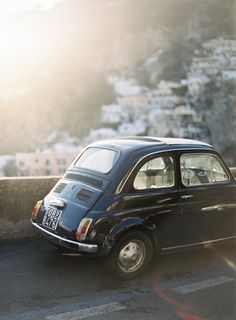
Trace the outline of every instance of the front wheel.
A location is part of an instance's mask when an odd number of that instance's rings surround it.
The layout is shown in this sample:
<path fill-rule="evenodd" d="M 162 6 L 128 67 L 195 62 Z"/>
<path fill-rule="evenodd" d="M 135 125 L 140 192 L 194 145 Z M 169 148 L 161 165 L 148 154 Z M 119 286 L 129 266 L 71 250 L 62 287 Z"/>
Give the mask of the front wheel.
<path fill-rule="evenodd" d="M 119 239 L 108 258 L 108 264 L 110 269 L 116 277 L 123 280 L 135 278 L 137 276 L 147 267 L 150 262 L 152 258 L 153 252 L 153 246 L 150 237 L 144 233 L 139 231 L 133 231 L 128 233 Z"/>

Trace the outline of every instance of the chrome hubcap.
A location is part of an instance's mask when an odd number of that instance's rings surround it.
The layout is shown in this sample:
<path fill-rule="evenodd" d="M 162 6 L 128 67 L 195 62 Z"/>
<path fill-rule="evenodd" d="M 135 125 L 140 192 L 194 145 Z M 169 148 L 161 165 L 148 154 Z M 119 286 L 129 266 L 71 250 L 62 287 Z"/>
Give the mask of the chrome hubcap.
<path fill-rule="evenodd" d="M 128 273 L 133 272 L 140 268 L 141 264 L 142 265 L 145 258 L 146 253 L 145 251 L 145 247 L 142 241 L 138 240 L 133 240 L 129 242 L 125 244 L 125 245 L 121 250 L 119 256 L 119 266 L 122 271 Z"/>

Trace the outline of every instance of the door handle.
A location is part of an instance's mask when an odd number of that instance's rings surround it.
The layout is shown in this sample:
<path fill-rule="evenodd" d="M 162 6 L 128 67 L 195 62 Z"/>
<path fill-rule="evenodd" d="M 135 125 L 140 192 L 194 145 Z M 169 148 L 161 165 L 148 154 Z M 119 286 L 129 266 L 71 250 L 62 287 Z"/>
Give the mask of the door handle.
<path fill-rule="evenodd" d="M 186 199 L 193 198 L 195 196 L 191 195 L 183 195 L 182 194 L 181 199 Z"/>

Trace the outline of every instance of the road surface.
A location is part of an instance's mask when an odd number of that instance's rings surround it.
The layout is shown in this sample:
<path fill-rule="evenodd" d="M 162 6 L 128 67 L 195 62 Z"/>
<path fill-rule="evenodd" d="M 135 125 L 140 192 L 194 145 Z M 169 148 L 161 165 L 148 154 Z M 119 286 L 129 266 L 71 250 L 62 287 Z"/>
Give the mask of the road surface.
<path fill-rule="evenodd" d="M 149 269 L 140 278 L 130 281 L 120 281 L 113 278 L 109 273 L 101 259 L 76 256 L 62 256 L 59 251 L 42 239 L 34 238 L 0 243 L 0 320 L 76 320 L 81 319 L 108 320 L 112 319 L 147 320 L 174 320 L 178 319 L 189 320 L 236 320 L 236 244 L 227 244 L 157 257 L 153 261 Z"/>

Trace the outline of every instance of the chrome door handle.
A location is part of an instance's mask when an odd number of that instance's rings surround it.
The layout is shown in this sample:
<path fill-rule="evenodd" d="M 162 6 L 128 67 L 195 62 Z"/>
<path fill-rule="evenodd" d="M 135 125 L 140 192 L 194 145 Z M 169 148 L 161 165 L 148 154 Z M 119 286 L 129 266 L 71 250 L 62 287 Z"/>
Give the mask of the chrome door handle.
<path fill-rule="evenodd" d="M 182 194 L 181 199 L 186 199 L 193 198 L 195 196 L 191 195 L 183 195 Z"/>

